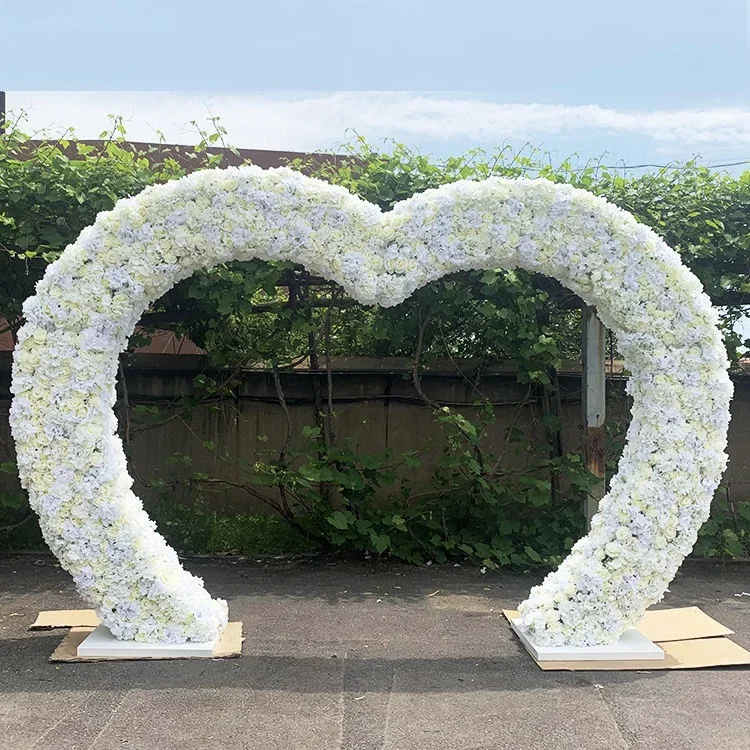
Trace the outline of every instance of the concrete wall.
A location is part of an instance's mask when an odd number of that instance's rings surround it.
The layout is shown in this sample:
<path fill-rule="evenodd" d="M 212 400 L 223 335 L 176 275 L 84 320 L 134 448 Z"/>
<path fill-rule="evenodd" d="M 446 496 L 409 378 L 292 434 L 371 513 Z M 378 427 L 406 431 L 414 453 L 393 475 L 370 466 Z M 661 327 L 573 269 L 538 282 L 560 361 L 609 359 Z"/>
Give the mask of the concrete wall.
<path fill-rule="evenodd" d="M 191 469 L 230 479 L 240 479 L 257 460 L 278 452 L 286 433 L 286 423 L 270 372 L 247 372 L 235 397 L 196 410 L 187 424 L 177 419 L 141 432 L 135 419 L 131 424 L 132 439 L 128 449 L 139 492 L 144 480 L 167 476 L 175 469 L 166 462 L 176 451 L 193 457 Z M 362 452 L 380 451 L 387 447 L 396 453 L 431 446 L 420 468 L 409 472 L 415 489 L 429 478 L 443 443 L 442 431 L 414 388 L 407 360 L 350 360 L 334 364 L 335 431 L 339 439 L 353 438 Z M 180 397 L 192 394 L 192 379 L 207 366 L 204 357 L 181 355 L 140 355 L 127 369 L 127 387 L 130 403 L 159 406 L 168 413 L 178 414 Z M 531 444 L 544 438 L 541 404 L 533 398 L 519 408 L 519 404 L 528 394 L 528 386 L 517 383 L 513 372 L 499 369 L 483 375 L 479 388 L 495 404 L 496 420 L 487 433 L 487 448 L 502 453 L 509 427 L 515 426 Z M 737 378 L 730 435 L 730 467 L 727 474 L 735 499 L 750 499 L 750 377 Z M 470 414 L 478 392 L 470 381 L 456 373 L 454 364 L 446 363 L 426 371 L 422 386 L 431 399 Z M 281 376 L 293 426 L 294 445 L 301 444 L 301 427 L 314 423 L 311 395 L 312 381 L 317 380 L 326 399 L 326 374 L 301 370 Z M 561 392 L 564 450 L 578 448 L 581 438 L 581 373 L 571 372 L 561 375 Z M 9 357 L 3 354 L 0 364 L 0 454 L 11 443 L 7 421 L 9 401 Z M 608 421 L 626 424 L 629 410 L 621 376 L 608 378 Z M 209 499 L 218 506 L 258 510 L 264 505 L 242 491 L 220 487 Z M 524 457 L 518 454 L 519 444 L 511 444 L 503 454 L 506 466 L 523 465 Z M 222 458 L 201 445 L 205 440 L 215 443 Z M 0 477 L 6 491 L 10 488 L 8 479 Z"/>

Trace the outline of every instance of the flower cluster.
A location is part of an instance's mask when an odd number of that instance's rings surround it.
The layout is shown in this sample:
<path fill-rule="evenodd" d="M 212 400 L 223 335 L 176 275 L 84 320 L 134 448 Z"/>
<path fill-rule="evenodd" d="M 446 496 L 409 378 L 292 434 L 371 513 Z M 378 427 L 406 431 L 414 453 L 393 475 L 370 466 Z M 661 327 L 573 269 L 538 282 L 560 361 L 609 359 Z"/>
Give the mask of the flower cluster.
<path fill-rule="evenodd" d="M 121 639 L 176 642 L 214 639 L 227 622 L 227 603 L 211 599 L 200 580 L 183 570 L 175 554 L 156 531 L 133 492 L 113 412 L 118 357 L 143 311 L 179 280 L 198 270 L 236 259 L 290 260 L 340 284 L 361 303 L 394 306 L 426 283 L 457 270 L 519 267 L 552 275 L 597 309 L 604 323 L 616 333 L 632 377 L 633 417 L 619 470 L 587 536 L 578 542 L 562 565 L 521 605 L 522 627 L 540 644 L 585 645 L 612 642 L 660 598 L 693 545 L 724 467 L 731 386 L 715 313 L 697 281 L 658 237 L 626 213 L 587 192 L 541 180 L 463 181 L 415 196 L 386 213 L 339 188 L 286 169 L 244 168 L 202 171 L 118 202 L 113 210 L 102 214 L 51 266 L 24 308 L 26 320 L 14 356 L 11 420 L 21 478 L 50 547 L 111 631 Z"/>

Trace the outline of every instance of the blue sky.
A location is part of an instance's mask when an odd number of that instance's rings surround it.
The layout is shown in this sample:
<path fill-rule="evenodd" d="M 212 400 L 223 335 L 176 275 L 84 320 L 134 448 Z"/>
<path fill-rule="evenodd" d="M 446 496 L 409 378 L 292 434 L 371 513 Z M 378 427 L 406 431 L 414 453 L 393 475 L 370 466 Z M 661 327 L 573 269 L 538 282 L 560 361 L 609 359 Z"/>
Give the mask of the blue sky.
<path fill-rule="evenodd" d="M 708 164 L 750 160 L 750 57 L 748 0 L 289 0 L 216 0 L 209 4 L 186 0 L 67 0 L 37 0 L 32 4 L 0 0 L 0 88 L 7 91 L 10 111 L 26 110 L 30 130 L 74 125 L 80 137 L 96 137 L 108 125 L 108 113 L 124 115 L 131 139 L 150 140 L 158 127 L 170 142 L 195 143 L 191 121 L 217 114 L 228 129 L 230 142 L 240 147 L 315 150 L 337 148 L 351 127 L 372 141 L 391 137 L 441 157 L 479 146 L 489 150 L 508 143 L 517 149 L 529 142 L 548 150 L 559 160 L 573 153 L 615 164 L 664 163 L 699 156 Z"/>
<path fill-rule="evenodd" d="M 192 142 L 189 121 L 215 114 L 222 118 L 235 145 L 252 148 L 321 149 L 335 147 L 352 127 L 374 141 L 389 135 L 441 156 L 476 146 L 535 143 L 562 157 L 575 152 L 587 157 L 607 153 L 613 163 L 663 162 L 701 154 L 707 162 L 750 160 L 748 0 L 514 0 L 290 0 L 199 3 L 187 0 L 109 2 L 38 0 L 32 5 L 0 0 L 0 37 L 3 49 L 0 82 L 11 110 L 28 109 L 31 128 L 74 124 L 82 137 L 96 136 L 106 125 L 108 112 L 126 115 L 131 137 L 146 138 L 158 127 L 171 141 Z"/>

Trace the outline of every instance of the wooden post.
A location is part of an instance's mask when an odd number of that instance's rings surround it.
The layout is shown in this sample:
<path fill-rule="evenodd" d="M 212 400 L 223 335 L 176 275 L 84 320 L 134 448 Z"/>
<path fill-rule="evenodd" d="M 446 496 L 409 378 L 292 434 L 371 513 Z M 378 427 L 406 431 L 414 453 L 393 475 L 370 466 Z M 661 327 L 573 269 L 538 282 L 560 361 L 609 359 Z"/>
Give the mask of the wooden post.
<path fill-rule="evenodd" d="M 6 105 L 6 96 L 5 91 L 0 91 L 0 135 L 2 135 L 5 131 Z"/>
<path fill-rule="evenodd" d="M 599 501 L 605 494 L 605 431 L 606 389 L 605 364 L 606 360 L 605 341 L 605 328 L 599 320 L 594 307 L 585 307 L 582 312 L 583 320 L 583 410 L 585 459 L 588 470 L 600 479 L 590 490 L 584 501 L 584 510 L 588 531 L 591 519 L 598 509 Z"/>

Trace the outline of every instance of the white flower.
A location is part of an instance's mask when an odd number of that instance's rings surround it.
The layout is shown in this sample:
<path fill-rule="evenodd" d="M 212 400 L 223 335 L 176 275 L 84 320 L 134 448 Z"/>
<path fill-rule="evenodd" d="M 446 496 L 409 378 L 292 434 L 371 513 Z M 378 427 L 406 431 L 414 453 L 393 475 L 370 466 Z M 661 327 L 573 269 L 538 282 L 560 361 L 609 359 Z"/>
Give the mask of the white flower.
<path fill-rule="evenodd" d="M 538 644 L 586 645 L 612 642 L 661 597 L 695 540 L 723 471 L 732 387 L 715 314 L 697 279 L 682 265 L 678 255 L 633 217 L 590 193 L 543 180 L 461 181 L 416 195 L 385 214 L 339 188 L 286 169 L 241 168 L 203 171 L 165 185 L 151 187 L 102 214 L 51 266 L 24 307 L 26 324 L 19 332 L 13 367 L 11 425 L 17 448 L 19 473 L 49 545 L 103 621 L 118 638 L 170 642 L 215 639 L 227 622 L 227 602 L 210 598 L 201 581 L 183 570 L 175 553 L 157 533 L 133 492 L 113 413 L 118 356 L 143 310 L 174 284 L 195 271 L 234 259 L 265 258 L 297 263 L 340 284 L 364 304 L 397 305 L 423 284 L 460 269 L 524 268 L 554 276 L 596 309 L 604 323 L 616 333 L 629 370 L 634 412 L 620 466 L 588 536 L 576 543 L 567 559 L 520 605 L 521 625 Z"/>

